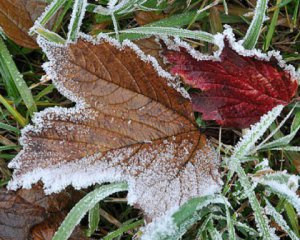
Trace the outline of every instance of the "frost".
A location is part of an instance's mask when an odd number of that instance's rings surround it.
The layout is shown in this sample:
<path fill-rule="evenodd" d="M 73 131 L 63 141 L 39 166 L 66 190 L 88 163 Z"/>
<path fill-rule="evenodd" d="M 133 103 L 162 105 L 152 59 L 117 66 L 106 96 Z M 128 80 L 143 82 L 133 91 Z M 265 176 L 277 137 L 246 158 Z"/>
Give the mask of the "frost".
<path fill-rule="evenodd" d="M 261 117 L 260 121 L 251 127 L 235 147 L 234 154 L 233 152 L 232 158 L 240 158 L 246 156 L 251 150 L 255 145 L 255 144 L 261 137 L 272 123 L 279 115 L 284 107 L 280 105 L 271 110 L 271 111 Z"/>
<path fill-rule="evenodd" d="M 257 168 L 264 171 L 265 170 L 269 170 L 270 169 L 269 164 L 269 160 L 266 158 L 264 158 L 263 161 L 256 165 L 256 169 Z"/>
<path fill-rule="evenodd" d="M 85 34 L 80 32 L 79 36 L 83 39 L 87 40 L 95 45 L 99 44 L 104 41 L 108 42 L 117 48 L 120 49 L 127 47 L 131 48 L 140 58 L 142 60 L 151 64 L 157 72 L 159 76 L 160 76 L 166 79 L 169 86 L 172 87 L 182 94 L 182 96 L 188 99 L 190 99 L 190 97 L 186 90 L 182 87 L 180 86 L 181 82 L 176 78 L 172 76 L 169 72 L 165 71 L 159 64 L 158 62 L 153 56 L 149 55 L 145 55 L 145 53 L 135 44 L 129 40 L 125 40 L 121 43 L 119 43 L 116 39 L 112 38 L 105 34 L 98 34 L 96 39 L 90 35 Z"/>
<path fill-rule="evenodd" d="M 209 194 L 205 196 L 192 199 L 179 208 L 175 207 L 166 212 L 166 214 L 156 219 L 145 227 L 143 231 L 142 240 L 165 239 L 180 239 L 183 234 L 196 222 L 199 220 L 199 215 L 196 213 L 208 206 L 214 204 L 225 204 L 229 206 L 231 205 L 228 202 L 223 196 L 219 195 L 213 195 Z M 186 216 L 183 218 L 179 217 L 182 215 Z M 213 207 L 211 207 L 211 212 L 213 212 Z"/>
<path fill-rule="evenodd" d="M 284 219 L 281 214 L 279 214 L 275 208 L 267 201 L 266 200 L 266 205 L 265 210 L 266 214 L 272 216 L 277 224 L 285 231 L 286 231 L 291 238 L 293 240 L 297 240 L 299 239 L 295 234 L 290 228 Z"/>
<path fill-rule="evenodd" d="M 75 0 L 75 2 L 73 6 L 73 12 L 72 10 L 71 20 L 68 27 L 68 39 L 71 40 L 72 38 L 71 34 L 74 34 L 75 36 L 79 36 L 78 35 L 82 21 L 84 17 L 86 8 L 88 3 L 87 4 L 87 0 L 81 0 L 83 1 Z M 72 29 L 75 27 L 76 27 L 76 29 Z M 77 12 L 80 11 L 80 13 Z"/>
<path fill-rule="evenodd" d="M 279 51 L 271 51 L 264 53 L 259 49 L 255 49 L 249 50 L 244 48 L 241 41 L 236 41 L 232 28 L 228 25 L 224 25 L 225 30 L 224 30 L 223 34 L 217 33 L 219 34 L 214 35 L 214 45 L 218 46 L 218 50 L 213 53 L 213 55 L 207 55 L 200 52 L 196 50 L 192 47 L 186 42 L 181 40 L 176 36 L 173 41 L 166 38 L 162 38 L 162 39 L 170 50 L 178 50 L 178 47 L 182 47 L 192 56 L 199 61 L 199 60 L 203 60 L 220 61 L 220 55 L 222 51 L 225 46 L 224 42 L 226 39 L 229 43 L 230 47 L 242 56 L 249 57 L 253 57 L 260 60 L 270 61 L 273 57 L 277 60 L 279 67 L 289 72 L 292 78 L 299 81 L 300 75 L 295 69 L 292 65 L 288 65 L 283 59 Z"/>
<path fill-rule="evenodd" d="M 178 228 L 175 223 L 172 217 L 173 213 L 177 211 L 178 207 L 170 210 L 163 216 L 159 218 L 151 223 L 147 225 L 143 232 L 143 234 L 141 238 L 141 240 L 147 240 L 162 239 L 164 238 L 162 237 L 175 235 L 178 230 Z"/>
<path fill-rule="evenodd" d="M 299 214 L 300 214 L 300 199 L 296 192 L 299 188 L 299 176 L 291 175 L 287 174 L 284 172 L 277 172 L 279 173 L 270 174 L 257 178 L 253 178 L 254 181 L 266 186 L 270 191 L 283 197 L 293 205 Z"/>
<path fill-rule="evenodd" d="M 198 152 L 196 158 L 199 163 L 194 166 L 188 163 L 185 169 L 179 172 L 177 164 L 171 161 L 174 156 L 175 152 L 178 154 L 177 150 L 183 148 L 183 145 L 177 146 L 172 142 L 147 150 L 141 151 L 128 162 L 122 162 L 126 159 L 137 149 L 134 148 L 112 151 L 105 155 L 97 154 L 68 163 L 64 162 L 45 168 L 40 167 L 18 177 L 18 172 L 22 172 L 22 165 L 17 165 L 24 153 L 21 151 L 18 156 L 10 165 L 18 169 L 14 179 L 8 186 L 9 189 L 16 189 L 22 186 L 25 188 L 30 188 L 32 184 L 36 183 L 40 180 L 43 182 L 46 193 L 58 192 L 71 185 L 77 189 L 84 188 L 97 183 L 127 181 L 129 185 L 128 201 L 129 205 L 138 203 L 148 216 L 158 216 L 168 210 L 169 206 L 178 207 L 192 196 L 206 195 L 214 193 L 219 191 L 221 182 L 215 182 L 211 180 L 210 176 L 202 173 L 198 174 L 197 166 L 206 164 L 203 162 L 213 158 L 200 151 Z M 183 157 L 188 154 L 183 150 L 179 155 Z M 181 144 L 186 145 L 186 143 Z"/>

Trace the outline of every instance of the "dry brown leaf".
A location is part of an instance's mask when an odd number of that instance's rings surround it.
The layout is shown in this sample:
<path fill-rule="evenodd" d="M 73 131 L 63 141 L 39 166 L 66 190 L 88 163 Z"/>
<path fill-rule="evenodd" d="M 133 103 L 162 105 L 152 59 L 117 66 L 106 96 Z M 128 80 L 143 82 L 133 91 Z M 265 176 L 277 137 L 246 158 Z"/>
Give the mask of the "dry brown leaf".
<path fill-rule="evenodd" d="M 54 214 L 41 223 L 33 227 L 30 234 L 30 239 L 35 240 L 51 240 L 53 237 L 55 233 L 65 218 L 67 214 L 66 212 L 59 212 L 55 214 Z M 90 238 L 85 237 L 82 230 L 77 226 L 74 230 L 72 234 L 68 239 L 71 240 L 86 240 Z"/>
<path fill-rule="evenodd" d="M 140 26 L 148 24 L 162 19 L 165 18 L 165 14 L 161 13 L 158 13 L 146 11 L 138 11 L 134 13 L 134 18 L 136 21 Z"/>
<path fill-rule="evenodd" d="M 69 209 L 72 201 L 71 197 L 66 191 L 59 194 L 54 194 L 46 197 L 43 190 L 40 186 L 36 186 L 29 190 L 23 189 L 16 192 L 1 190 L 0 193 L 0 240 L 25 240 L 29 239 L 29 233 L 31 228 L 37 224 L 43 224 L 48 221 L 49 216 L 52 218 L 51 214 L 56 215 L 65 209 Z"/>
<path fill-rule="evenodd" d="M 34 38 L 28 35 L 29 29 L 33 26 L 34 22 L 43 12 L 48 3 L 42 0 L 0 0 L 0 25 L 8 37 L 19 45 L 25 47 L 34 49 L 39 47 L 38 46 Z"/>
<path fill-rule="evenodd" d="M 158 63 L 152 58 L 152 62 L 138 50 L 136 44 L 125 42 L 121 49 L 112 39 L 100 39 L 98 43 L 81 38 L 77 43 L 59 47 L 40 38 L 40 44 L 50 60 L 45 66 L 46 71 L 62 94 L 78 104 L 73 108 L 48 108 L 34 118 L 35 125 L 30 125 L 24 129 L 21 141 L 24 148 L 10 164 L 15 170 L 13 179 L 8 186 L 13 189 L 23 186 L 27 187 L 41 179 L 47 192 L 57 192 L 71 184 L 78 189 L 96 183 L 121 181 L 126 180 L 129 184 L 128 201 L 143 210 L 149 218 L 160 216 L 169 209 L 180 205 L 190 198 L 218 191 L 220 187 L 217 155 L 204 136 L 197 130 L 190 101 L 168 85 L 167 73 L 157 67 L 152 67 Z"/>

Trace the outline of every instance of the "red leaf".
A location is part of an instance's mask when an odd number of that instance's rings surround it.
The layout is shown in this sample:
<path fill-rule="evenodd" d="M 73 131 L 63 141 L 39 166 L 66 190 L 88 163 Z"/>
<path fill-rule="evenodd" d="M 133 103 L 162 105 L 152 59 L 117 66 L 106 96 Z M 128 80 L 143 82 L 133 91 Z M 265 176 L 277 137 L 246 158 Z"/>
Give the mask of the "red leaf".
<path fill-rule="evenodd" d="M 261 116 L 269 111 L 277 105 L 287 105 L 295 94 L 297 89 L 297 81 L 291 77 L 291 74 L 277 66 L 277 63 L 273 61 L 259 60 L 253 57 L 249 57 L 241 56 L 229 46 L 227 41 L 220 57 L 221 61 L 203 60 L 198 61 L 189 54 L 185 49 L 181 48 L 180 51 L 171 51 L 167 50 L 165 54 L 169 62 L 175 65 L 171 68 L 172 74 L 177 74 L 181 76 L 185 82 L 193 87 L 203 91 L 191 94 L 194 110 L 203 113 L 203 120 L 215 120 L 219 125 L 241 128 L 246 128 L 259 120 Z"/>

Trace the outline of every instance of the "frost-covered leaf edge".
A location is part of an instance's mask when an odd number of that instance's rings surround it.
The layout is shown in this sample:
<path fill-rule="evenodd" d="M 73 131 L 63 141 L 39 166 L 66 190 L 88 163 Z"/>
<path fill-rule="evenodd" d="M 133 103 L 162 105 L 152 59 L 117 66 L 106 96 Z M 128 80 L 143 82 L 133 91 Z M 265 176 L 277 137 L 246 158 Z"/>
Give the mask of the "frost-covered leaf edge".
<path fill-rule="evenodd" d="M 247 49 L 242 45 L 243 41 L 241 40 L 237 41 L 233 32 L 233 29 L 228 25 L 224 25 L 224 29 L 223 33 L 219 33 L 214 35 L 214 45 L 218 46 L 218 50 L 211 55 L 204 54 L 200 52 L 192 47 L 186 42 L 177 37 L 172 40 L 168 38 L 162 38 L 169 50 L 176 50 L 178 51 L 180 47 L 185 49 L 193 58 L 199 61 L 211 60 L 212 61 L 221 61 L 220 56 L 225 46 L 225 38 L 228 42 L 230 47 L 234 50 L 240 55 L 246 57 L 253 57 L 258 60 L 269 61 L 273 58 L 275 58 L 277 62 L 279 67 L 288 72 L 289 72 L 292 77 L 293 78 L 298 80 L 298 84 L 300 81 L 300 72 L 296 71 L 294 66 L 287 64 L 283 59 L 279 51 L 274 50 L 264 53 L 259 49 L 250 49 L 252 50 Z"/>

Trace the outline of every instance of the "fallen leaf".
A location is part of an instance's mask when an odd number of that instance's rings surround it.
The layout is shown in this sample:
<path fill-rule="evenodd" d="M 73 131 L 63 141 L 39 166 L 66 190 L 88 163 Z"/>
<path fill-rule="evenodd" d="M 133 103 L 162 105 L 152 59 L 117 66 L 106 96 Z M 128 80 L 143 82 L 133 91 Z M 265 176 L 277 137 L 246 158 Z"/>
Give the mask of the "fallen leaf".
<path fill-rule="evenodd" d="M 194 110 L 203 113 L 203 120 L 215 120 L 219 124 L 225 126 L 239 128 L 246 128 L 259 121 L 260 117 L 278 105 L 286 105 L 290 103 L 291 99 L 295 94 L 298 86 L 297 82 L 288 71 L 281 69 L 275 59 L 271 59 L 271 61 L 259 60 L 254 57 L 247 57 L 241 55 L 231 48 L 230 44 L 226 40 L 225 45 L 220 56 L 220 61 L 208 60 L 197 60 L 189 54 L 187 50 L 182 48 L 180 51 L 166 50 L 165 55 L 169 62 L 173 64 L 171 72 L 179 75 L 183 78 L 184 82 L 192 86 L 193 88 L 202 90 L 202 92 L 195 92 L 191 94 Z"/>
<path fill-rule="evenodd" d="M 43 12 L 48 3 L 42 0 L 0 0 L 0 25 L 3 30 L 8 37 L 19 45 L 25 47 L 34 49 L 39 47 L 38 46 L 34 38 L 28 35 L 29 29 L 33 26 L 34 22 Z"/>
<path fill-rule="evenodd" d="M 169 209 L 180 205 L 190 198 L 219 191 L 220 185 L 217 154 L 205 137 L 197 129 L 190 100 L 185 98 L 177 91 L 168 85 L 167 73 L 160 69 L 152 58 L 151 62 L 133 43 L 125 41 L 122 47 L 113 39 L 102 38 L 96 43 L 82 37 L 77 43 L 61 46 L 53 45 L 40 37 L 39 42 L 50 61 L 45 66 L 46 71 L 62 94 L 78 104 L 73 108 L 49 108 L 38 114 L 33 121 L 36 124 L 27 126 L 23 131 L 21 141 L 23 149 L 9 165 L 15 168 L 13 179 L 9 184 L 10 188 L 15 189 L 22 186 L 28 187 L 41 179 L 47 193 L 56 192 L 71 184 L 76 188 L 86 187 L 95 183 L 127 181 L 129 185 L 128 202 L 142 209 L 149 219 L 162 215 Z"/>
<path fill-rule="evenodd" d="M 69 203 L 73 202 L 70 195 L 65 191 L 58 194 L 54 194 L 46 197 L 43 190 L 40 186 L 36 186 L 30 190 L 26 189 L 23 189 L 16 192 L 4 190 L 0 190 L 0 240 L 25 240 L 29 239 L 29 233 L 31 228 L 37 224 L 43 223 L 46 220 L 53 215 L 56 215 L 65 209 L 70 209 Z"/>
<path fill-rule="evenodd" d="M 30 238 L 30 239 L 35 240 L 51 240 L 53 237 L 55 233 L 65 218 L 67 214 L 67 212 L 63 211 L 65 212 L 59 212 L 55 214 L 51 215 L 51 216 L 41 223 L 36 225 L 31 229 Z M 90 238 L 85 237 L 82 230 L 77 226 L 70 237 L 67 239 L 72 240 L 85 240 Z"/>
<path fill-rule="evenodd" d="M 134 17 L 135 21 L 141 26 L 157 21 L 162 19 L 166 17 L 166 15 L 162 13 L 158 13 L 146 11 L 137 11 L 136 13 L 135 11 Z"/>

